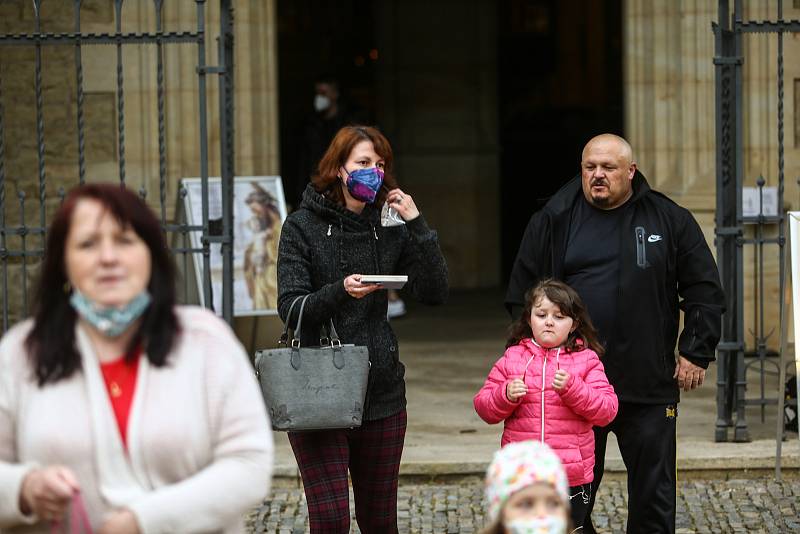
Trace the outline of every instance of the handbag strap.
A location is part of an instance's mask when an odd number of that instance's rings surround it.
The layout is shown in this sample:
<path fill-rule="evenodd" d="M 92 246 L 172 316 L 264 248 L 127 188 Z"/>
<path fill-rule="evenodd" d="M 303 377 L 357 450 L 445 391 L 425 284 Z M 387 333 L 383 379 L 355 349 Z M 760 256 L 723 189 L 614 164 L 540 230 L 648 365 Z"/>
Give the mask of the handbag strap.
<path fill-rule="evenodd" d="M 283 345 L 287 344 L 288 338 L 289 325 L 291 320 L 293 310 L 297 302 L 307 296 L 302 295 L 297 297 L 292 301 L 283 330 L 278 342 L 279 345 Z M 299 325 L 299 317 L 298 319 L 298 327 Z"/>
<path fill-rule="evenodd" d="M 299 349 L 300 345 L 301 333 L 301 327 L 304 308 L 307 300 L 310 295 L 306 295 L 302 297 L 302 301 L 300 307 L 299 314 L 296 327 L 293 333 L 293 337 L 291 345 L 293 349 Z"/>
<path fill-rule="evenodd" d="M 302 317 L 306 301 L 310 295 L 303 295 L 297 297 L 292 301 L 283 331 L 278 342 L 279 345 L 285 345 L 288 340 L 288 334 L 292 313 L 296 303 L 302 299 L 296 327 L 293 331 L 292 342 L 292 347 L 296 349 L 300 347 Z M 341 348 L 341 342 L 334 326 L 333 320 L 329 319 L 328 324 L 323 324 L 320 329 L 320 345 L 324 345 L 323 340 L 328 338 L 330 346 L 336 350 Z"/>
<path fill-rule="evenodd" d="M 338 334 L 335 329 L 334 324 L 331 318 L 328 323 L 321 326 L 321 335 L 320 344 L 321 346 L 328 345 L 335 349 L 339 349 L 341 346 L 341 342 L 339 338 Z M 329 341 L 326 343 L 322 342 L 325 340 Z"/>
<path fill-rule="evenodd" d="M 80 492 L 76 491 L 72 497 L 69 509 L 69 534 L 77 534 L 81 533 L 88 534 L 92 534 L 91 524 Z M 64 525 L 62 521 L 55 521 L 51 523 L 51 534 L 65 533 L 63 529 Z"/>

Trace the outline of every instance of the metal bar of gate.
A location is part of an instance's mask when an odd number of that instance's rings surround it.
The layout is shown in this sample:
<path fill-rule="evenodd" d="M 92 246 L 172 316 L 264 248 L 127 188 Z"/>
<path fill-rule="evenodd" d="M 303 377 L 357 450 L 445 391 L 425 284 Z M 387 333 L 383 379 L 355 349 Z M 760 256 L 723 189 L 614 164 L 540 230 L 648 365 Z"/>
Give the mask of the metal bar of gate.
<path fill-rule="evenodd" d="M 44 46 L 56 46 L 71 43 L 79 42 L 83 44 L 98 45 L 102 44 L 115 45 L 133 45 L 167 43 L 197 44 L 198 40 L 203 38 L 202 34 L 194 32 L 173 32 L 151 33 L 132 32 L 102 33 L 88 33 L 82 34 L 71 32 L 61 32 L 63 33 L 31 34 L 9 34 L 0 36 L 0 45 L 29 46 L 36 44 Z"/>
<path fill-rule="evenodd" d="M 206 80 L 207 68 L 205 54 L 205 19 L 204 8 L 205 0 L 195 0 L 197 9 L 197 33 L 203 37 L 197 41 L 198 53 L 198 59 L 199 93 L 198 97 L 199 103 L 200 146 L 202 155 L 208 155 L 207 124 L 207 95 Z M 200 167 L 201 187 L 201 207 L 203 232 L 202 236 L 203 282 L 203 289 L 204 301 L 207 307 L 213 308 L 210 261 L 209 220 L 209 207 L 208 162 L 207 157 L 201 157 Z"/>
<path fill-rule="evenodd" d="M 724 204 L 724 179 L 726 160 L 722 156 L 724 148 L 723 133 L 724 129 L 723 108 L 723 84 L 722 77 L 725 73 L 723 66 L 719 61 L 722 57 L 723 49 L 723 32 L 727 30 L 727 0 L 718 0 L 718 22 L 712 24 L 715 42 L 715 137 L 717 145 L 716 156 L 716 199 L 715 222 L 715 243 L 717 251 L 717 263 L 723 285 L 725 281 L 726 265 L 724 261 L 726 238 L 718 233 L 725 225 L 722 208 Z M 727 431 L 726 419 L 725 390 L 725 372 L 728 352 L 718 347 L 717 399 L 717 417 L 715 425 L 715 441 L 725 441 L 724 435 Z M 727 342 L 727 317 L 723 316 L 721 343 Z"/>
<path fill-rule="evenodd" d="M 160 211 L 161 221 L 162 225 L 166 224 L 166 171 L 166 140 L 165 107 L 164 62 L 163 42 L 159 39 L 156 44 L 157 76 L 157 95 L 159 170 L 159 189 Z M 163 0 L 154 0 L 154 4 L 156 19 L 156 33 L 159 34 L 163 31 Z"/>
<path fill-rule="evenodd" d="M 716 94 L 717 190 L 716 230 L 718 265 L 723 286 L 726 290 L 726 313 L 723 317 L 722 339 L 718 347 L 719 359 L 717 382 L 717 413 L 715 441 L 727 441 L 727 428 L 732 425 L 733 389 L 737 350 L 743 348 L 737 335 L 737 303 L 735 285 L 739 272 L 735 259 L 742 228 L 736 224 L 735 166 L 737 159 L 733 137 L 735 129 L 734 124 L 736 115 L 734 77 L 733 68 L 742 61 L 736 53 L 728 0 L 719 0 L 719 22 L 715 27 L 715 56 L 714 61 L 716 72 L 715 90 Z"/>
<path fill-rule="evenodd" d="M 84 102 L 83 79 L 82 55 L 81 41 L 79 37 L 75 44 L 75 59 L 76 75 L 77 97 L 77 121 L 78 143 L 78 153 L 79 183 L 84 185 L 86 172 L 85 151 L 84 116 L 83 110 Z M 81 0 L 74 0 L 74 15 L 75 33 L 80 36 L 80 12 Z"/>
<path fill-rule="evenodd" d="M 736 319 L 737 327 L 736 340 L 740 345 L 736 353 L 735 363 L 736 367 L 736 418 L 734 428 L 734 441 L 739 442 L 750 441 L 745 415 L 745 396 L 746 380 L 744 362 L 744 298 L 738 298 L 736 304 Z M 743 160 L 743 110 L 743 66 L 740 62 L 733 66 L 735 80 L 734 85 L 737 96 L 734 101 L 735 111 L 735 199 L 736 226 L 742 229 L 742 191 L 744 171 Z M 737 275 L 736 285 L 737 289 L 736 294 L 740 297 L 744 295 L 744 272 L 742 243 L 738 243 L 735 249 L 735 258 Z M 736 57 L 743 57 L 743 41 L 741 32 L 734 32 L 734 48 Z M 743 5 L 742 0 L 734 0 L 734 11 L 735 23 L 740 22 L 743 11 Z"/>
<path fill-rule="evenodd" d="M 38 175 L 39 181 L 38 185 L 39 199 L 40 204 L 39 209 L 39 221 L 43 232 L 46 227 L 46 206 L 45 208 L 46 194 L 45 155 L 44 136 L 43 100 L 41 70 L 41 45 L 37 43 L 35 49 L 35 76 L 34 80 L 35 90 L 36 128 L 38 156 Z M 41 33 L 41 0 L 34 0 L 35 29 L 37 33 Z M 44 249 L 45 234 L 42 234 L 42 249 Z"/>
<path fill-rule="evenodd" d="M 233 105 L 233 93 L 232 89 L 233 73 L 233 49 L 232 8 L 230 0 L 220 0 L 220 31 L 218 51 L 219 71 L 220 140 L 222 221 L 221 252 L 223 264 L 222 315 L 230 322 L 233 316 L 233 229 L 232 225 L 234 178 Z"/>
<path fill-rule="evenodd" d="M 122 51 L 122 46 L 121 42 L 116 42 L 116 54 L 117 63 L 116 67 L 117 75 L 116 79 L 117 87 L 117 111 L 118 133 L 118 145 L 119 175 L 120 183 L 125 186 L 125 138 L 124 115 L 124 77 Z M 114 4 L 116 21 L 115 20 L 117 34 L 121 33 L 122 6 L 123 0 L 115 0 Z"/>

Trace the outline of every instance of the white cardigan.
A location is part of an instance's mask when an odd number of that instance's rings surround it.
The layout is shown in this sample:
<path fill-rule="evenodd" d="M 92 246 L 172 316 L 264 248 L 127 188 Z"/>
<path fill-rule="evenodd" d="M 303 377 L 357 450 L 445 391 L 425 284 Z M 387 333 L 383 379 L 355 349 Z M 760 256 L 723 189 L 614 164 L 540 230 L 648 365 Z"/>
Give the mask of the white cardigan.
<path fill-rule="evenodd" d="M 76 327 L 76 337 L 82 360 L 82 370 L 65 380 L 39 388 L 34 380 L 23 343 L 32 325 L 31 319 L 11 329 L 0 342 L 0 533 L 48 533 L 51 525 L 22 515 L 18 507 L 22 480 L 33 467 L 57 464 L 68 466 L 77 476 L 93 529 L 98 529 L 109 511 L 122 505 L 134 511 L 143 534 L 177 532 L 242 532 L 244 513 L 261 502 L 269 490 L 273 459 L 273 444 L 269 421 L 253 371 L 243 348 L 227 325 L 210 312 L 198 307 L 180 307 L 176 309 L 182 331 L 165 367 L 154 368 L 142 357 L 129 422 L 126 454 L 92 347 L 81 327 Z"/>

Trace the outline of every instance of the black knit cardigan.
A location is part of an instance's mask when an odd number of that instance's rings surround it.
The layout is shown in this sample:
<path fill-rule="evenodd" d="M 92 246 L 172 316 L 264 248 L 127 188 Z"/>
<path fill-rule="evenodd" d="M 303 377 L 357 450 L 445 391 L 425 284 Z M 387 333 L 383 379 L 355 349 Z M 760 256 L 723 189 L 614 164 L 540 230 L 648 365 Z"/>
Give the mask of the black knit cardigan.
<path fill-rule="evenodd" d="M 303 313 L 302 346 L 319 345 L 321 325 L 332 319 L 342 343 L 368 346 L 371 365 L 364 415 L 365 420 L 381 419 L 400 412 L 406 405 L 404 375 L 404 367 L 399 358 L 397 339 L 387 319 L 387 291 L 376 291 L 361 299 L 352 298 L 344 289 L 343 279 L 351 274 L 407 274 L 409 279 L 404 292 L 427 304 L 442 304 L 448 296 L 447 267 L 438 242 L 437 233 L 428 227 L 422 215 L 404 225 L 381 227 L 378 208 L 368 205 L 359 215 L 317 193 L 310 184 L 305 191 L 299 209 L 287 218 L 282 229 L 278 258 L 278 305 L 281 318 L 295 325 L 299 309 L 296 305 L 292 318 L 287 317 L 291 303 L 298 296 L 310 294 Z"/>

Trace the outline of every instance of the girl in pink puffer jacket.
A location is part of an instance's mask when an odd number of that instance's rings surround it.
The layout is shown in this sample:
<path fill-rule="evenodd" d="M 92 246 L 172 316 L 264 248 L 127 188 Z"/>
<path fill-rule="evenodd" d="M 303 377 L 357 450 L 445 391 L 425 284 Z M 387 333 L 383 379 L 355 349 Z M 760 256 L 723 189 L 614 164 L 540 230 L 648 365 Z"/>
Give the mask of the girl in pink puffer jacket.
<path fill-rule="evenodd" d="M 548 444 L 558 455 L 565 467 L 570 488 L 571 516 L 576 529 L 582 527 L 591 492 L 595 459 L 593 426 L 605 426 L 615 418 L 618 408 L 618 399 L 605 374 L 599 355 L 603 355 L 603 349 L 581 299 L 571 287 L 559 281 L 549 279 L 543 281 L 527 292 L 524 312 L 518 321 L 511 325 L 505 353 L 494 365 L 484 385 L 474 398 L 474 407 L 479 416 L 489 424 L 505 421 L 501 444 L 534 439 Z"/>

